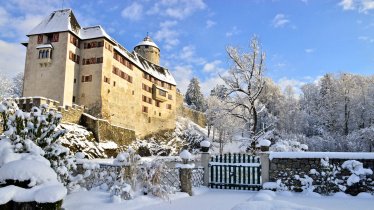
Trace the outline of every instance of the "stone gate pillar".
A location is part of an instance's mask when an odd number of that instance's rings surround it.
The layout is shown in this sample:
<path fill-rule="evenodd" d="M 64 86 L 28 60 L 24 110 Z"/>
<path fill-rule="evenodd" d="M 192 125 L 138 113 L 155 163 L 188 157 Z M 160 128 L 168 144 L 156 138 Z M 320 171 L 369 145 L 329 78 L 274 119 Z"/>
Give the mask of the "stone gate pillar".
<path fill-rule="evenodd" d="M 261 173 L 262 183 L 269 182 L 269 169 L 270 165 L 269 154 L 268 152 L 260 152 L 259 154 L 261 165 Z"/>
<path fill-rule="evenodd" d="M 208 152 L 203 152 L 199 153 L 201 154 L 201 165 L 202 165 L 204 169 L 203 184 L 203 185 L 208 187 L 209 185 L 209 179 L 210 173 L 209 169 L 210 153 Z"/>

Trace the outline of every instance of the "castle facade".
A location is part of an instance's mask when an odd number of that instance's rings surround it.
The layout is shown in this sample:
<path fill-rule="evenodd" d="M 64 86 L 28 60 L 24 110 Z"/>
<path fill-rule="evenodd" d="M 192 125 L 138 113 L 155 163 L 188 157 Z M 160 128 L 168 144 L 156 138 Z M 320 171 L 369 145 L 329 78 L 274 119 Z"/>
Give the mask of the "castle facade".
<path fill-rule="evenodd" d="M 101 26 L 81 27 L 75 17 L 71 9 L 66 9 L 53 12 L 47 17 L 28 34 L 28 42 L 24 44 L 27 48 L 24 78 L 24 88 L 23 93 L 24 97 L 43 97 L 59 101 L 60 105 L 69 107 L 75 104 L 86 107 L 86 112 L 96 117 L 107 121 L 112 124 L 135 131 L 137 138 L 162 130 L 175 129 L 175 123 L 177 106 L 183 106 L 177 104 L 176 82 L 168 69 L 159 65 L 160 49 L 148 35 L 130 52 L 107 34 Z"/>

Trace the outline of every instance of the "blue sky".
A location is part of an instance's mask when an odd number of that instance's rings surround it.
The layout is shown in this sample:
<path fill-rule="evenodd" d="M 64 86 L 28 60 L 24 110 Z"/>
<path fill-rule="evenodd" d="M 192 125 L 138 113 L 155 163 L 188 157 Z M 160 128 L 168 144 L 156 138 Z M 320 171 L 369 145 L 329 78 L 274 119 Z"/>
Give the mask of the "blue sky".
<path fill-rule="evenodd" d="M 266 63 L 267 69 L 265 74 L 282 86 L 292 85 L 297 88 L 307 82 L 313 82 L 327 72 L 348 72 L 360 74 L 374 74 L 374 0 L 218 0 L 163 0 L 159 1 L 147 0 L 130 1 L 114 0 L 89 1 L 84 0 L 64 0 L 64 7 L 72 8 L 82 26 L 102 25 L 109 34 L 128 49 L 131 50 L 148 32 L 161 49 L 161 64 L 169 68 L 174 74 L 180 89 L 184 92 L 191 77 L 196 76 L 201 80 L 202 89 L 206 94 L 217 83 L 222 82 L 217 74 L 223 74 L 229 66 L 229 61 L 224 49 L 229 45 L 237 46 L 246 51 L 251 37 L 255 34 L 259 37 L 267 57 Z M 30 30 L 52 11 L 62 7 L 62 0 L 0 0 L 0 67 L 2 73 L 11 77 L 17 72 L 23 71 L 25 51 L 18 43 L 27 40 L 25 34 Z"/>

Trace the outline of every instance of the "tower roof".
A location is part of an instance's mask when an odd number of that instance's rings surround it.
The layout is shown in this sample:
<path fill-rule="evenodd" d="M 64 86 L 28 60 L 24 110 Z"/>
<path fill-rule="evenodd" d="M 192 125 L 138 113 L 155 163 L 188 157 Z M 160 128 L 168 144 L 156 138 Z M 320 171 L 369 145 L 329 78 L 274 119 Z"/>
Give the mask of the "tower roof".
<path fill-rule="evenodd" d="M 73 31 L 77 32 L 81 28 L 76 19 L 71 9 L 65 9 L 61 10 L 58 10 L 53 12 L 47 17 L 39 24 L 30 31 L 27 35 L 41 34 L 45 33 L 49 33 L 67 31 Z"/>
<path fill-rule="evenodd" d="M 152 46 L 157 48 L 160 49 L 153 41 L 149 35 L 148 35 L 142 40 L 144 41 L 142 41 L 135 46 L 135 47 L 140 46 Z"/>

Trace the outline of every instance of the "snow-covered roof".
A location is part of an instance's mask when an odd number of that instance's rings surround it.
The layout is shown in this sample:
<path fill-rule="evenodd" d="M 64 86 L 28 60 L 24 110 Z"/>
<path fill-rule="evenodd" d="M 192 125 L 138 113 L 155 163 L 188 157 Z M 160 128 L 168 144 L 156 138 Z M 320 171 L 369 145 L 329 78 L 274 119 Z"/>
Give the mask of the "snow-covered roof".
<path fill-rule="evenodd" d="M 177 85 L 174 78 L 171 74 L 168 69 L 165 68 L 152 63 L 135 52 L 130 53 L 124 49 L 121 49 L 118 45 L 113 48 L 122 55 L 131 61 L 136 65 L 142 70 L 156 78 L 160 80 L 168 83 L 173 85 Z"/>
<path fill-rule="evenodd" d="M 155 47 L 159 49 L 159 48 L 148 35 L 144 38 L 144 40 L 138 43 L 135 47 L 140 46 L 151 46 Z"/>
<path fill-rule="evenodd" d="M 35 48 L 37 49 L 48 48 L 52 48 L 54 47 L 50 44 L 41 44 L 43 45 L 39 45 Z"/>
<path fill-rule="evenodd" d="M 71 9 L 64 9 L 62 10 L 58 10 L 53 12 L 40 23 L 30 31 L 27 35 L 31 35 L 49 33 L 65 31 L 76 31 L 77 27 L 79 29 L 80 27 L 73 14 Z"/>
<path fill-rule="evenodd" d="M 95 38 L 104 37 L 108 38 L 110 40 L 114 41 L 105 31 L 100 25 L 96 26 L 82 28 L 79 32 L 79 37 L 84 40 L 87 39 L 91 39 Z"/>

